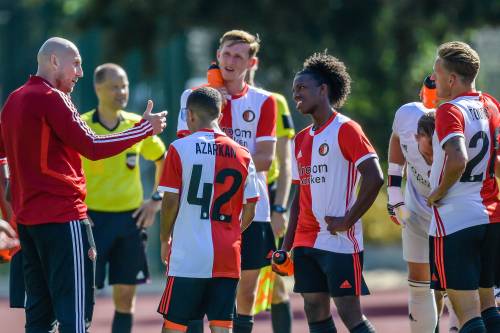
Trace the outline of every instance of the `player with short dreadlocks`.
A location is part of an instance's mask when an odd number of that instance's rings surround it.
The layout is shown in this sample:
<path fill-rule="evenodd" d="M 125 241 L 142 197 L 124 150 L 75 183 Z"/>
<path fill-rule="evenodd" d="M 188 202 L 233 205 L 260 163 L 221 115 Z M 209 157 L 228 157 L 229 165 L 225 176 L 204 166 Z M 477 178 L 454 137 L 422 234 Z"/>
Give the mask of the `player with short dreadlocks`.
<path fill-rule="evenodd" d="M 298 189 L 292 206 L 289 226 L 282 249 L 288 251 L 293 248 L 295 271 L 295 282 L 294 291 L 302 294 L 310 332 L 319 333 L 337 332 L 330 311 L 330 296 L 334 301 L 340 317 L 350 332 L 375 332 L 374 328 L 362 313 L 359 296 L 369 293 L 362 274 L 363 260 L 362 228 L 360 219 L 373 203 L 384 181 L 376 152 L 358 124 L 338 111 L 347 99 L 350 92 L 350 77 L 343 62 L 326 53 L 315 53 L 305 61 L 303 69 L 296 74 L 293 85 L 293 96 L 300 113 L 311 116 L 313 124 L 297 134 L 294 140 L 292 167 L 292 178 Z M 360 175 L 361 177 L 359 196 L 355 196 Z"/>

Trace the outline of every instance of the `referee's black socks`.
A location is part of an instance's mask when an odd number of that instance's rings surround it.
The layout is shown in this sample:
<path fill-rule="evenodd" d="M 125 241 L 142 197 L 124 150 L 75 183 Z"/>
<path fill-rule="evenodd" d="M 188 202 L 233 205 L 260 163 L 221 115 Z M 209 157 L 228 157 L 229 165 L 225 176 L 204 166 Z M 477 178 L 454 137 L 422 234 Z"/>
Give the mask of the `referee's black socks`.
<path fill-rule="evenodd" d="M 481 316 L 485 325 L 487 332 L 500 332 L 500 313 L 497 307 L 491 307 L 481 312 Z"/>
<path fill-rule="evenodd" d="M 248 315 L 236 314 L 233 320 L 233 333 L 251 333 L 253 328 L 254 318 L 253 316 Z"/>
<path fill-rule="evenodd" d="M 290 303 L 287 301 L 280 303 L 271 305 L 271 318 L 273 333 L 291 333 L 292 317 Z"/>
<path fill-rule="evenodd" d="M 335 325 L 331 316 L 330 317 L 324 320 L 317 322 L 312 322 L 308 323 L 310 333 L 337 333 L 337 331 Z"/>
<path fill-rule="evenodd" d="M 112 325 L 112 333 L 130 333 L 131 331 L 133 318 L 133 314 L 129 313 L 123 313 L 115 311 L 113 320 Z"/>
<path fill-rule="evenodd" d="M 459 331 L 459 333 L 487 333 L 487 331 L 483 321 L 481 317 L 475 317 L 466 322 Z"/>

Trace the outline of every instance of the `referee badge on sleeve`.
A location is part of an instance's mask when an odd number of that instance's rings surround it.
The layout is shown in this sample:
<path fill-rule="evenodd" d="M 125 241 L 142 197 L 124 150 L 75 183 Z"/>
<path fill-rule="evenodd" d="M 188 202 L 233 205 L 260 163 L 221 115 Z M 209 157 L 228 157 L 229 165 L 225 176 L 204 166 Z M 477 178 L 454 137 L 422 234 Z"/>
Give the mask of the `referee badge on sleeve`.
<path fill-rule="evenodd" d="M 135 168 L 137 164 L 137 154 L 135 153 L 127 153 L 126 156 L 126 164 L 129 169 L 131 169 L 131 170 Z"/>

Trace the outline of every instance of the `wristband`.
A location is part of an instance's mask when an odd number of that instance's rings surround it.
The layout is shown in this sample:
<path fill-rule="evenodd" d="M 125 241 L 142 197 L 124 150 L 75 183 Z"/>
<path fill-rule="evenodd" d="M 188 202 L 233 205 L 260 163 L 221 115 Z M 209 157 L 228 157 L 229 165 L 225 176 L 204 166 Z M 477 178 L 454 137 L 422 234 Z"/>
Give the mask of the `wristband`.
<path fill-rule="evenodd" d="M 156 191 L 152 194 L 151 199 L 151 200 L 156 201 L 162 201 L 163 197 L 162 193 L 158 192 L 160 191 Z"/>
<path fill-rule="evenodd" d="M 280 205 L 272 205 L 271 207 L 271 211 L 274 212 L 281 213 L 285 213 L 287 212 L 287 208 L 284 207 Z"/>
<path fill-rule="evenodd" d="M 395 163 L 390 162 L 388 168 L 388 187 L 393 187 L 391 186 L 397 187 L 401 187 L 402 182 L 403 170 L 403 166 Z"/>

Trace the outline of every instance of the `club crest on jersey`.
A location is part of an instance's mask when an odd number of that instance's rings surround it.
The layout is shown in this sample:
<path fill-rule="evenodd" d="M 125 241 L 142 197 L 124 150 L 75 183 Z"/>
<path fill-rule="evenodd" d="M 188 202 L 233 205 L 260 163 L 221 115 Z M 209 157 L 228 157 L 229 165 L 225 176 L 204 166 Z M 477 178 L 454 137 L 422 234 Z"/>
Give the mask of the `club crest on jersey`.
<path fill-rule="evenodd" d="M 329 151 L 329 147 L 327 143 L 322 143 L 324 144 L 321 144 L 318 151 L 321 156 L 325 156 Z"/>
<path fill-rule="evenodd" d="M 242 117 L 243 115 L 243 119 L 247 122 L 252 122 L 255 118 L 255 114 L 251 109 L 244 111 Z"/>

